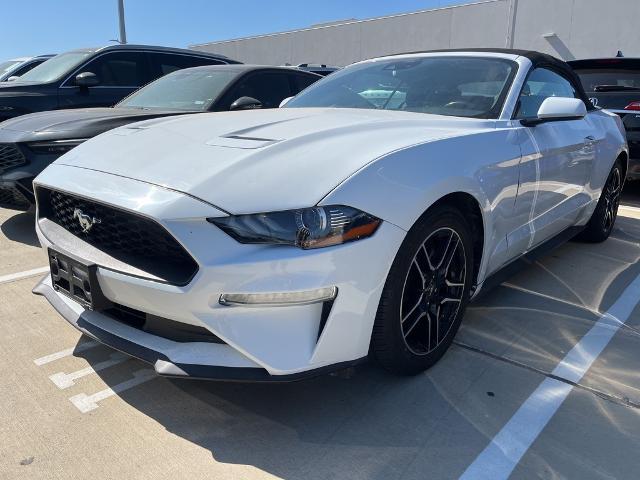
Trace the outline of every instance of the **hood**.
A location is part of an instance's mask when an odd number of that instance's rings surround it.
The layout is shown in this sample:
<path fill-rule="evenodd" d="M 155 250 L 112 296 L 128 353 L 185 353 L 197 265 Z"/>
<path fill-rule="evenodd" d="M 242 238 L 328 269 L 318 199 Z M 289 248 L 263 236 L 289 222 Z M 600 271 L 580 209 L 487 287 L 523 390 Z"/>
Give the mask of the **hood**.
<path fill-rule="evenodd" d="M 41 87 L 49 84 L 41 82 L 31 82 L 16 80 L 16 81 L 4 83 L 0 84 L 0 96 L 10 95 L 14 94 L 31 93 L 33 88 Z"/>
<path fill-rule="evenodd" d="M 106 172 L 177 190 L 202 199 L 230 213 L 234 214 L 307 207 L 314 205 L 345 179 L 370 162 L 386 154 L 412 145 L 494 128 L 495 121 L 456 118 L 405 112 L 347 109 L 313 109 L 286 108 L 256 111 L 209 113 L 141 122 L 107 132 L 81 145 L 59 159 L 55 163 Z"/>
<path fill-rule="evenodd" d="M 0 143 L 4 136 L 20 137 L 20 141 L 49 140 L 73 138 L 90 138 L 111 129 L 134 122 L 160 117 L 185 113 L 180 111 L 146 110 L 115 107 L 117 108 L 99 108 L 56 110 L 29 114 L 4 121 L 0 125 Z"/>

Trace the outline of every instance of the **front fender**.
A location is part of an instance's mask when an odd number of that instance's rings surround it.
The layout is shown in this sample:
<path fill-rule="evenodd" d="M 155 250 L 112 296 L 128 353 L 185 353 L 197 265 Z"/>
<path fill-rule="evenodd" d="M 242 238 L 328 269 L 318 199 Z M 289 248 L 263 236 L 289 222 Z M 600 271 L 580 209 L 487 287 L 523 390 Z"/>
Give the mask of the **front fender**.
<path fill-rule="evenodd" d="M 394 224 L 406 231 L 410 229 L 421 215 L 436 202 L 448 194 L 462 192 L 471 195 L 477 202 L 482 213 L 484 228 L 484 250 L 478 280 L 482 281 L 488 269 L 492 270 L 506 261 L 507 255 L 506 235 L 513 227 L 513 211 L 519 176 L 520 149 L 517 130 L 506 128 L 450 138 L 414 146 L 390 153 L 369 164 L 346 180 L 324 198 L 320 204 L 341 204 L 353 206 Z"/>

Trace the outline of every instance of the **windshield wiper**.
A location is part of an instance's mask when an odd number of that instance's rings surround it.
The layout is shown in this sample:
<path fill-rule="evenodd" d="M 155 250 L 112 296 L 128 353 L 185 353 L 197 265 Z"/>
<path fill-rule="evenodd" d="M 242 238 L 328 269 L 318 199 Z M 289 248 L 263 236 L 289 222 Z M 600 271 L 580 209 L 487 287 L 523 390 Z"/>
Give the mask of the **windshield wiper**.
<path fill-rule="evenodd" d="M 594 87 L 594 91 L 599 92 L 605 92 L 626 91 L 640 91 L 640 87 L 627 86 L 621 85 L 598 85 Z"/>

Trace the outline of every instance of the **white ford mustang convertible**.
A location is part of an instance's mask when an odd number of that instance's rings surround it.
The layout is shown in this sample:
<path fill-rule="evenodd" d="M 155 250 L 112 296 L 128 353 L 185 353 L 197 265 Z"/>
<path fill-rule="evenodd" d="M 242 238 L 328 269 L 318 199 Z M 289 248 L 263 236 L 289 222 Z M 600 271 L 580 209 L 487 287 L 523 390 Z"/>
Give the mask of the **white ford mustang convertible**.
<path fill-rule="evenodd" d="M 405 54 L 364 61 L 328 76 L 275 110 L 204 114 L 152 120 L 125 126 L 98 136 L 67 153 L 36 178 L 37 233 L 50 261 L 51 273 L 33 291 L 44 296 L 65 319 L 88 336 L 151 364 L 160 375 L 233 380 L 291 380 L 347 366 L 371 357 L 392 371 L 408 375 L 427 369 L 445 353 L 459 327 L 467 303 L 505 267 L 552 240 L 578 235 L 583 241 L 603 242 L 613 229 L 627 166 L 628 150 L 620 117 L 592 107 L 575 75 L 563 61 L 531 51 L 467 50 Z"/>

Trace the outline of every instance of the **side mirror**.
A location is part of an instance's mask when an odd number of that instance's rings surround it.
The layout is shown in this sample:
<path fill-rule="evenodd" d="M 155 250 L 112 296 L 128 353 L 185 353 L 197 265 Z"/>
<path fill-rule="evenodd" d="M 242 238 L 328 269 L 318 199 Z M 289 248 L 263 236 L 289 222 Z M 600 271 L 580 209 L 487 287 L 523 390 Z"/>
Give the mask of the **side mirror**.
<path fill-rule="evenodd" d="M 6 79 L 7 82 L 10 82 L 18 80 L 20 77 L 15 75 L 13 76 L 11 76 Z"/>
<path fill-rule="evenodd" d="M 279 108 L 281 108 L 285 106 L 293 97 L 293 95 L 282 100 L 280 104 L 279 103 Z"/>
<path fill-rule="evenodd" d="M 522 120 L 522 124 L 526 126 L 532 126 L 551 121 L 555 121 L 574 120 L 584 118 L 587 113 L 586 105 L 581 99 L 562 97 L 549 97 L 544 100 L 539 108 L 536 118 Z"/>
<path fill-rule="evenodd" d="M 231 105 L 229 109 L 230 111 L 239 110 L 259 109 L 262 108 L 262 103 L 258 100 L 251 97 L 243 96 L 234 101 Z"/>
<path fill-rule="evenodd" d="M 98 77 L 96 74 L 86 71 L 88 72 L 83 72 L 79 74 L 75 77 L 75 82 L 76 86 L 83 87 L 90 87 L 98 85 L 100 82 Z"/>

